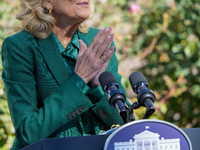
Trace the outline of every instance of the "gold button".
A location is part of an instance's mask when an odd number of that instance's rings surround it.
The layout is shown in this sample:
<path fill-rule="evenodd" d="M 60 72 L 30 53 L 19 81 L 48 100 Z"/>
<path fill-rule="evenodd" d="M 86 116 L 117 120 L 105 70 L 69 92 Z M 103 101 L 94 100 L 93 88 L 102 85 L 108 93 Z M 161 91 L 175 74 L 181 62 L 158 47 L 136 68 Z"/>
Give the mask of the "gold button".
<path fill-rule="evenodd" d="M 72 115 L 74 118 L 76 116 L 76 112 L 73 112 Z"/>
<path fill-rule="evenodd" d="M 81 112 L 85 109 L 82 107 L 79 108 L 80 112 Z"/>
<path fill-rule="evenodd" d="M 72 115 L 69 115 L 68 118 L 70 121 L 72 119 Z"/>
<path fill-rule="evenodd" d="M 98 109 L 97 113 L 98 112 L 100 114 L 104 113 L 103 112 L 102 109 Z"/>
<path fill-rule="evenodd" d="M 76 114 L 79 114 L 80 112 L 80 110 L 78 108 L 76 111 Z"/>
<path fill-rule="evenodd" d="M 102 118 L 105 119 L 107 118 L 107 115 L 103 115 Z"/>

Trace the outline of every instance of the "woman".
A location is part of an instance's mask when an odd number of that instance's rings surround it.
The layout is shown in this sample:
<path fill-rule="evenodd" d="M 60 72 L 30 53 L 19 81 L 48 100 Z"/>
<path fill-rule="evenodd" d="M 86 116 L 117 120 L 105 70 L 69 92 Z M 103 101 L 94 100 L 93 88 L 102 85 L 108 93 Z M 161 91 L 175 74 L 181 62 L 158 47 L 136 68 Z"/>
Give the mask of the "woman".
<path fill-rule="evenodd" d="M 108 102 L 107 98 L 100 86 L 98 79 L 100 74 L 106 70 L 112 72 L 120 84 L 120 89 L 125 92 L 120 82 L 121 78 L 117 72 L 118 66 L 117 59 L 114 54 L 115 48 L 113 42 L 114 34 L 111 34 L 112 27 L 98 30 L 92 28 L 88 28 L 84 22 L 92 13 L 92 0 L 36 0 L 32 1 L 28 0 L 21 0 L 21 10 L 16 18 L 22 21 L 21 31 L 5 39 L 2 48 L 2 64 L 4 68 L 2 74 L 2 78 L 4 81 L 6 94 L 12 120 L 14 126 L 16 131 L 16 137 L 12 147 L 13 150 L 17 150 L 43 138 L 58 137 L 80 136 L 98 134 L 102 130 L 108 130 L 114 124 L 124 124 L 116 109 L 111 107 Z"/>

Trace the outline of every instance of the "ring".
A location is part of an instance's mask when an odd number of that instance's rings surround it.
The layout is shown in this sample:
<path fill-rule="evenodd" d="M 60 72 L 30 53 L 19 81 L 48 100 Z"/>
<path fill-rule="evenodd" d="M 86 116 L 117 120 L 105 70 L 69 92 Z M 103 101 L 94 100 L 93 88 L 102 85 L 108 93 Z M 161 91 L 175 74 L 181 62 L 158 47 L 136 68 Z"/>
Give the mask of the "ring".
<path fill-rule="evenodd" d="M 105 56 L 107 52 L 104 51 L 103 56 Z"/>

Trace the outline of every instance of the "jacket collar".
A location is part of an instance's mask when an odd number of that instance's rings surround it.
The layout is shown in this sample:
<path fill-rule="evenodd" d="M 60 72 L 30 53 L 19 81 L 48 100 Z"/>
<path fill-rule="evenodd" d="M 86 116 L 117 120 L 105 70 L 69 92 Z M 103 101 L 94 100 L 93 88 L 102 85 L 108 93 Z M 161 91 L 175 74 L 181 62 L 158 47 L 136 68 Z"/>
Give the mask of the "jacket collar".
<path fill-rule="evenodd" d="M 59 50 L 55 40 L 53 36 L 54 33 L 52 31 L 51 34 L 45 39 L 38 39 L 38 47 L 39 51 L 43 57 L 46 63 L 54 77 L 58 84 L 59 85 L 61 85 L 66 79 L 69 75 L 68 71 L 61 54 Z"/>

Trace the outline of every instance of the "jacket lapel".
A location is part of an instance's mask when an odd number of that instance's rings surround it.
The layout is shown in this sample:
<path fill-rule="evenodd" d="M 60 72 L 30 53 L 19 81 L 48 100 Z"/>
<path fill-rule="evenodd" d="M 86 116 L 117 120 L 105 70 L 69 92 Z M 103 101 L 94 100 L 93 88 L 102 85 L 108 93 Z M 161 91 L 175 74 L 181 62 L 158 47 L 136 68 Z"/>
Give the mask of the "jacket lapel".
<path fill-rule="evenodd" d="M 49 36 L 45 39 L 38 39 L 38 43 L 39 47 L 38 48 L 45 61 L 54 77 L 58 84 L 59 85 L 61 85 L 66 79 L 69 75 L 67 68 L 60 52 L 57 45 L 55 40 L 53 36 L 53 33 L 51 32 L 50 36 Z"/>

